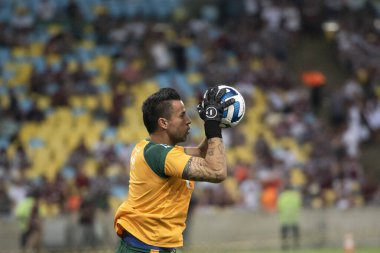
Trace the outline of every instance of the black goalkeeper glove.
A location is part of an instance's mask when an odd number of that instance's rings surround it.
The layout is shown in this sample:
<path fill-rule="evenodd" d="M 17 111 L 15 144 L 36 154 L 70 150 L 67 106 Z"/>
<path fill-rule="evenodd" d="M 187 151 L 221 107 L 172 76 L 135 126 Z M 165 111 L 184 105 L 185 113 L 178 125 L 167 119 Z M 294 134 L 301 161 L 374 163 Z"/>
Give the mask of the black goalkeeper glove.
<path fill-rule="evenodd" d="M 205 121 L 205 131 L 207 139 L 215 137 L 222 137 L 221 133 L 221 129 L 219 125 L 223 117 L 223 113 L 225 108 L 229 106 L 235 102 L 235 99 L 231 99 L 227 101 L 221 103 L 221 99 L 226 92 L 225 88 L 219 90 L 218 87 L 213 87 L 208 89 L 206 93 L 202 103 L 197 106 L 197 109 L 201 119 Z"/>

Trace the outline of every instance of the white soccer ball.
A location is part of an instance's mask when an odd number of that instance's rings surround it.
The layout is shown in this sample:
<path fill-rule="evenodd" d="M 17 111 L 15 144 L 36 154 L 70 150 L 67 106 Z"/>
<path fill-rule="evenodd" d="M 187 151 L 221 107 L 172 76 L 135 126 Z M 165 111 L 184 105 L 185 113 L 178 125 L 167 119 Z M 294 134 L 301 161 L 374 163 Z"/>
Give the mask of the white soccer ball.
<path fill-rule="evenodd" d="M 228 128 L 236 126 L 243 118 L 245 113 L 245 102 L 243 96 L 235 88 L 225 85 L 218 85 L 218 89 L 220 90 L 224 88 L 226 89 L 226 93 L 222 96 L 221 100 L 221 104 L 222 103 L 229 100 L 233 98 L 235 99 L 235 102 L 231 105 L 224 109 L 223 117 L 221 123 L 220 122 L 220 127 L 224 128 Z M 204 99 L 205 98 L 207 94 L 207 90 L 204 95 Z"/>

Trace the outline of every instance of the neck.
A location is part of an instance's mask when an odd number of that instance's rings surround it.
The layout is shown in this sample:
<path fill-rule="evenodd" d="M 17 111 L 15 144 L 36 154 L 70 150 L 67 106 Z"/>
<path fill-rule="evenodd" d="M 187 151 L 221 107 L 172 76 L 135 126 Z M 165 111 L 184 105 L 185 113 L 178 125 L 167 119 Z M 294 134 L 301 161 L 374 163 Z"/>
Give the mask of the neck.
<path fill-rule="evenodd" d="M 151 135 L 150 133 L 150 138 L 154 143 L 161 144 L 165 144 L 174 146 L 176 144 L 171 142 L 169 137 L 165 134 L 153 133 Z"/>

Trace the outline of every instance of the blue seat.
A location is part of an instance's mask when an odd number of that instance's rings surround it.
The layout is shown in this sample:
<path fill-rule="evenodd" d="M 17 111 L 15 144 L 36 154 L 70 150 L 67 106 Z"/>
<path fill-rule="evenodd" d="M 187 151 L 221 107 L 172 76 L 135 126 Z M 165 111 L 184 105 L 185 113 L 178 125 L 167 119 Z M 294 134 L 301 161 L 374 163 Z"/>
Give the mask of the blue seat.
<path fill-rule="evenodd" d="M 187 60 L 188 58 L 189 65 L 189 69 L 195 72 L 198 65 L 198 64 L 201 60 L 202 56 L 202 53 L 198 46 L 191 45 L 187 47 L 186 46 L 185 52 Z"/>
<path fill-rule="evenodd" d="M 76 55 L 77 59 L 81 62 L 87 62 L 93 58 L 92 52 L 84 48 L 80 47 L 76 49 Z"/>
<path fill-rule="evenodd" d="M 62 176 L 66 179 L 70 180 L 74 178 L 76 174 L 76 169 L 74 167 L 68 166 L 64 166 L 62 170 Z"/>
<path fill-rule="evenodd" d="M 55 5 L 56 9 L 61 9 L 66 7 L 69 1 L 70 0 L 49 0 Z M 39 2 L 42 0 L 38 0 Z"/>
<path fill-rule="evenodd" d="M 52 95 L 56 93 L 58 91 L 59 87 L 60 86 L 56 83 L 49 83 L 46 88 L 46 91 L 48 95 Z"/>
<path fill-rule="evenodd" d="M 125 198 L 126 195 L 127 197 L 128 192 L 128 188 L 122 185 L 114 185 L 116 186 L 112 186 L 111 191 L 112 196 L 116 197 L 117 198 Z"/>
<path fill-rule="evenodd" d="M 121 9 L 123 12 L 123 14 L 129 18 L 134 18 L 138 16 L 140 9 L 139 0 L 127 0 L 127 1 L 120 5 Z"/>
<path fill-rule="evenodd" d="M 17 95 L 25 95 L 27 92 L 27 87 L 24 85 L 18 85 L 13 88 L 13 92 Z"/>
<path fill-rule="evenodd" d="M 33 101 L 31 99 L 25 98 L 21 100 L 19 100 L 19 103 L 18 103 L 21 110 L 25 112 L 29 112 L 32 108 L 33 104 Z"/>
<path fill-rule="evenodd" d="M 171 82 L 170 77 L 168 73 L 161 73 L 157 75 L 156 76 L 155 78 L 160 88 L 165 88 L 173 86 L 171 84 Z"/>
<path fill-rule="evenodd" d="M 55 71 L 60 71 L 62 68 L 62 62 L 60 61 L 58 61 L 52 64 L 51 65 L 52 70 Z"/>
<path fill-rule="evenodd" d="M 4 85 L 1 83 L 0 84 L 0 95 L 8 95 L 8 88 Z"/>
<path fill-rule="evenodd" d="M 108 10 L 110 16 L 114 18 L 118 18 L 122 16 L 123 14 L 123 9 L 121 8 L 121 4 L 118 2 L 114 0 L 110 0 L 106 2 L 106 6 Z"/>
<path fill-rule="evenodd" d="M 104 130 L 102 134 L 105 138 L 115 138 L 117 134 L 117 130 L 113 127 L 108 127 L 105 129 Z"/>
<path fill-rule="evenodd" d="M 180 89 L 182 94 L 186 94 L 187 97 L 191 97 L 194 96 L 194 91 L 192 87 L 192 85 L 191 87 L 187 81 L 187 78 L 182 74 L 178 73 L 174 73 L 173 76 L 174 79 L 176 84 L 177 84 L 177 88 Z"/>
<path fill-rule="evenodd" d="M 106 93 L 110 91 L 110 85 L 105 83 L 106 84 L 103 84 L 97 85 L 97 89 L 98 93 Z"/>
<path fill-rule="evenodd" d="M 9 80 L 14 77 L 15 73 L 15 71 L 9 70 L 3 70 L 2 75 L 2 76 L 5 80 Z"/>
<path fill-rule="evenodd" d="M 147 19 L 154 17 L 154 10 L 152 4 L 151 5 L 150 1 L 141 1 L 140 5 L 141 15 L 145 18 L 149 18 Z"/>
<path fill-rule="evenodd" d="M 10 52 L 11 51 L 7 48 L 2 47 L 1 49 L 0 47 L 0 63 L 1 65 L 6 63 L 9 62 L 11 56 Z"/>
<path fill-rule="evenodd" d="M 33 57 L 31 60 L 33 67 L 36 69 L 37 73 L 41 73 L 45 71 L 46 69 L 46 65 L 45 58 L 41 57 Z"/>
<path fill-rule="evenodd" d="M 9 147 L 10 143 L 8 139 L 4 136 L 1 136 L 0 139 L 0 149 L 7 149 Z"/>
<path fill-rule="evenodd" d="M 45 145 L 44 141 L 39 138 L 33 137 L 35 138 L 31 138 L 28 143 L 31 148 L 40 148 L 44 146 Z"/>

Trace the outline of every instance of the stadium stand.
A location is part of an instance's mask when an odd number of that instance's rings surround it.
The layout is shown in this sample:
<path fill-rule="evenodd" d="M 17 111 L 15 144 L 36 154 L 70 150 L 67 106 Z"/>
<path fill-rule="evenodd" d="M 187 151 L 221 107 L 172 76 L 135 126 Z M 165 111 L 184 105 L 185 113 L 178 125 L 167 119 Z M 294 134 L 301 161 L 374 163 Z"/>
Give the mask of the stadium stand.
<path fill-rule="evenodd" d="M 379 30 L 380 6 L 374 1 L 360 1 L 364 5 L 356 5 L 354 1 L 341 1 L 341 7 L 325 5 L 320 0 L 320 19 L 327 20 L 337 16 L 340 29 L 328 37 L 334 44 L 340 62 L 353 76 L 336 91 L 330 123 L 311 107 L 309 89 L 290 75 L 287 63 L 290 52 L 305 27 L 313 25 L 303 12 L 311 1 L 220 1 L 219 5 L 211 1 L 193 8 L 193 14 L 185 9 L 186 0 L 106 0 L 43 0 L 21 1 L 0 1 L 0 184 L 1 215 L 10 215 L 31 189 L 41 190 L 43 207 L 47 218 L 80 211 L 81 200 L 90 198 L 97 209 L 107 212 L 114 210 L 128 193 L 129 156 L 134 143 L 147 135 L 143 126 L 140 107 L 146 95 L 162 87 L 175 87 L 183 97 L 192 120 L 191 139 L 185 144 L 195 144 L 203 137 L 203 130 L 195 108 L 203 91 L 210 85 L 223 83 L 235 86 L 246 98 L 247 106 L 245 119 L 239 126 L 223 132 L 228 148 L 229 178 L 221 185 L 199 183 L 195 195 L 203 209 L 212 206 L 274 211 L 277 195 L 283 184 L 288 182 L 302 191 L 305 207 L 318 208 L 335 206 L 342 209 L 373 204 L 380 189 L 362 190 L 368 189 L 360 158 L 360 142 L 380 139 Z M 356 17 L 357 22 L 347 17 Z"/>

